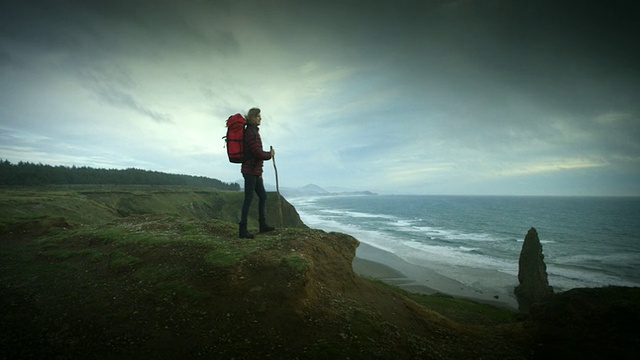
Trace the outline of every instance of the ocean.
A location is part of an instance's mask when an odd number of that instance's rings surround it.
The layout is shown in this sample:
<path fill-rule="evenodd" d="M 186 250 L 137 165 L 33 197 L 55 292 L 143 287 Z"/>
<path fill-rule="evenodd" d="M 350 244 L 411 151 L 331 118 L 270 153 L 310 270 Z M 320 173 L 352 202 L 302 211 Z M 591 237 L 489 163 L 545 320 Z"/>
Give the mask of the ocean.
<path fill-rule="evenodd" d="M 405 261 L 434 271 L 441 275 L 482 291 L 494 290 L 511 292 L 518 283 L 517 277 L 519 256 L 525 236 L 531 227 L 536 228 L 542 245 L 550 285 L 558 292 L 580 287 L 598 287 L 610 285 L 640 286 L 640 198 L 476 196 L 437 196 L 374 195 L 370 196 L 327 196 L 289 198 L 307 226 L 318 229 L 345 233 L 353 236 L 363 243 L 396 255 Z"/>

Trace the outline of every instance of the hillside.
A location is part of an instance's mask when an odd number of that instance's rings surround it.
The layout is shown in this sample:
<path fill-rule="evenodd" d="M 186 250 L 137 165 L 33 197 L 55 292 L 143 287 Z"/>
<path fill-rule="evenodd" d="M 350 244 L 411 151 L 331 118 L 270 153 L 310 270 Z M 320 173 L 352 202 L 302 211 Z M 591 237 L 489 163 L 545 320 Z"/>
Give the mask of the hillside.
<path fill-rule="evenodd" d="M 200 176 L 167 173 L 133 168 L 121 169 L 110 169 L 86 167 L 78 167 L 56 166 L 26 162 L 20 162 L 13 164 L 7 160 L 0 159 L 0 186 L 32 186 L 65 185 L 149 185 L 160 186 L 164 185 L 181 186 L 188 186 L 230 191 L 236 191 L 240 189 L 239 183 L 225 183 L 217 179 Z"/>
<path fill-rule="evenodd" d="M 205 221 L 216 219 L 238 224 L 244 193 L 236 191 L 223 191 L 200 187 L 128 185 L 78 185 L 73 186 L 24 187 L 20 188 L 8 187 L 3 189 L 0 198 L 0 221 L 49 216 L 63 217 L 72 224 L 80 226 L 101 224 L 116 219 L 132 215 L 147 214 L 173 214 L 185 219 Z M 294 207 L 283 200 L 284 227 L 306 227 L 300 219 Z M 280 224 L 277 195 L 270 192 L 267 204 L 267 213 L 271 214 L 268 220 L 273 224 Z M 257 199 L 250 213 L 249 226 L 257 226 Z"/>
<path fill-rule="evenodd" d="M 175 187 L 78 187 L 70 188 L 7 188 L 0 190 L 0 271 L 1 307 L 0 358 L 170 359 L 181 358 L 388 359 L 392 358 L 459 359 L 527 359 L 559 354 L 596 358 L 605 355 L 629 359 L 639 331 L 629 325 L 637 323 L 638 289 L 613 288 L 567 293 L 525 317 L 500 308 L 439 296 L 417 296 L 353 274 L 351 264 L 359 241 L 347 235 L 306 228 L 291 205 L 283 200 L 285 229 L 249 240 L 237 238 L 237 215 L 242 199 L 242 193 Z M 269 214 L 277 214 L 276 194 L 270 194 Z"/>

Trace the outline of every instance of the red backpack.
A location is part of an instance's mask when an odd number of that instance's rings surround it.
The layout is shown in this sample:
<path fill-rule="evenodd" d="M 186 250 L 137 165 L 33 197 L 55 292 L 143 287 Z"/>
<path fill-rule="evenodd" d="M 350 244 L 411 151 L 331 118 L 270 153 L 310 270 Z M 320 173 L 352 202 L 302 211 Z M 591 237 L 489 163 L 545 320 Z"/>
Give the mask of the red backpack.
<path fill-rule="evenodd" d="M 226 122 L 227 134 L 223 138 L 226 142 L 227 153 L 230 162 L 235 163 L 242 163 L 244 159 L 244 132 L 246 124 L 246 119 L 239 113 L 229 117 Z"/>

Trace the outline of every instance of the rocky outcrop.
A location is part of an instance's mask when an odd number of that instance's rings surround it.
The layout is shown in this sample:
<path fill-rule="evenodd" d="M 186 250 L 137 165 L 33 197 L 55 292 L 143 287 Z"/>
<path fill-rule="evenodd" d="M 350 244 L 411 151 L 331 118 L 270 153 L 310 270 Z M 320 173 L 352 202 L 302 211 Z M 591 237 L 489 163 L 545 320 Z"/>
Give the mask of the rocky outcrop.
<path fill-rule="evenodd" d="M 548 280 L 542 247 L 536 229 L 532 227 L 526 235 L 520 255 L 518 276 L 519 284 L 514 291 L 518 301 L 520 310 L 526 312 L 533 304 L 547 300 L 553 293 L 553 288 L 549 285 Z"/>
<path fill-rule="evenodd" d="M 535 337 L 536 347 L 533 359 L 551 359 L 556 358 L 579 359 L 637 359 L 637 345 L 640 338 L 640 306 L 640 287 L 607 286 L 599 288 L 576 288 L 555 294 L 549 301 L 532 307 L 529 311 L 527 326 Z"/>

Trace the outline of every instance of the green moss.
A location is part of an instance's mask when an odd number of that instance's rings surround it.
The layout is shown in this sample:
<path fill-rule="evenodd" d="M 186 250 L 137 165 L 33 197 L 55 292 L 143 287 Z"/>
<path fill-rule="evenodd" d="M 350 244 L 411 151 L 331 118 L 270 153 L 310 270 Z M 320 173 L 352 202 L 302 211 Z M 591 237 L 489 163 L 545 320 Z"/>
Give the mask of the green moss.
<path fill-rule="evenodd" d="M 111 267 L 122 268 L 130 268 L 140 264 L 144 261 L 139 258 L 123 252 L 117 252 L 114 256 L 110 263 Z"/>
<path fill-rule="evenodd" d="M 282 260 L 283 264 L 288 268 L 292 270 L 297 274 L 301 274 L 307 272 L 309 268 L 308 262 L 303 258 L 299 256 L 295 255 L 293 256 L 287 257 Z"/>
<path fill-rule="evenodd" d="M 247 253 L 247 251 L 243 249 L 232 249 L 227 248 L 223 249 L 217 249 L 210 252 L 205 255 L 205 261 L 210 264 L 217 266 L 230 267 L 236 266 L 239 262 L 239 261 L 243 259 Z"/>

